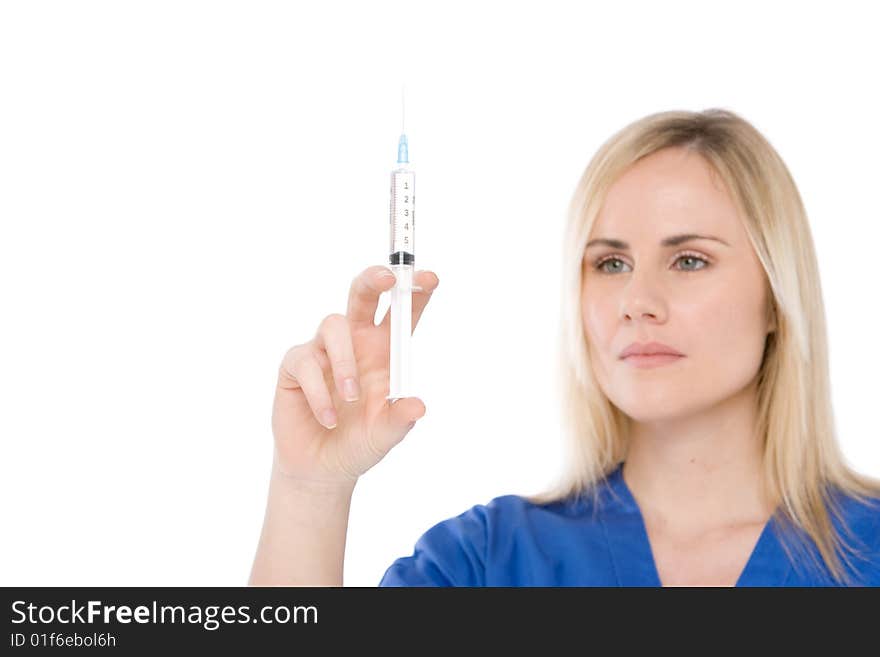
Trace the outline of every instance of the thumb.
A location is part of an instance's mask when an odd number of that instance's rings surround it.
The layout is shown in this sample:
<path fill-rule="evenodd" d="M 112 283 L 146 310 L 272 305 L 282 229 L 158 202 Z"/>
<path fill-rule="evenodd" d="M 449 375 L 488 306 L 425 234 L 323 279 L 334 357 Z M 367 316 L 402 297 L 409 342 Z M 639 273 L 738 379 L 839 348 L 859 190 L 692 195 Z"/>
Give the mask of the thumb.
<path fill-rule="evenodd" d="M 383 449 L 389 450 L 401 441 L 412 428 L 415 422 L 422 418 L 425 414 L 426 410 L 425 404 L 417 397 L 405 397 L 393 401 L 389 400 L 384 412 L 384 430 L 379 440 Z"/>

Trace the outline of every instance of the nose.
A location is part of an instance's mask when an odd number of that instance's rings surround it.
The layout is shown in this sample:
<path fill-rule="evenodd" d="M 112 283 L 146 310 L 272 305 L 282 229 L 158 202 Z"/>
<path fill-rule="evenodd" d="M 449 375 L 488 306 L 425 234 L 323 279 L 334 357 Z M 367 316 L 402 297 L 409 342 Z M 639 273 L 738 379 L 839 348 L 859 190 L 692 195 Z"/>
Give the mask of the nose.
<path fill-rule="evenodd" d="M 634 318 L 654 320 L 659 320 L 658 313 L 647 309 L 643 310 L 638 308 L 631 310 L 627 309 L 622 315 L 623 319 L 632 321 Z"/>
<path fill-rule="evenodd" d="M 645 320 L 650 321 L 664 321 L 666 313 L 665 304 L 657 289 L 656 283 L 649 280 L 645 273 L 640 276 L 636 274 L 632 276 L 623 291 L 620 306 L 621 319 L 628 322 Z"/>

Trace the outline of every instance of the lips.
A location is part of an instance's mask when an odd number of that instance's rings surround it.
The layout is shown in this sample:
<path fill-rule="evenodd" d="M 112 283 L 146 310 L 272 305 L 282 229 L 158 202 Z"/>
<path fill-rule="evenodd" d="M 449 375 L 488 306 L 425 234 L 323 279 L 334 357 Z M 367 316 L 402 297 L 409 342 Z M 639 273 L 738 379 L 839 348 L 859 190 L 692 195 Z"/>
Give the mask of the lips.
<path fill-rule="evenodd" d="M 620 355 L 619 359 L 625 359 L 630 356 L 647 356 L 662 355 L 683 356 L 683 354 L 670 346 L 657 342 L 640 343 L 635 342 L 627 346 Z"/>

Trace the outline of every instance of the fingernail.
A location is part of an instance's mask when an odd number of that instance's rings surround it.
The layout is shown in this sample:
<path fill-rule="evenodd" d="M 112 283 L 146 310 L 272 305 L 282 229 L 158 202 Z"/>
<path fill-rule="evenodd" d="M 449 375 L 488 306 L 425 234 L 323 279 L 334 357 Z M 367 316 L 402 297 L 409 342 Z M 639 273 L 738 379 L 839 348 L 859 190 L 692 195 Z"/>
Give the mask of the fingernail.
<path fill-rule="evenodd" d="M 336 426 L 337 422 L 337 416 L 334 410 L 330 409 L 327 409 L 322 412 L 321 417 L 321 421 L 327 429 L 331 429 Z"/>
<path fill-rule="evenodd" d="M 396 278 L 395 274 L 390 270 L 386 269 L 382 269 L 379 274 L 380 277 L 392 277 Z"/>
<path fill-rule="evenodd" d="M 357 400 L 359 395 L 359 391 L 358 386 L 356 382 L 353 378 L 346 378 L 343 385 L 346 401 L 353 401 Z"/>

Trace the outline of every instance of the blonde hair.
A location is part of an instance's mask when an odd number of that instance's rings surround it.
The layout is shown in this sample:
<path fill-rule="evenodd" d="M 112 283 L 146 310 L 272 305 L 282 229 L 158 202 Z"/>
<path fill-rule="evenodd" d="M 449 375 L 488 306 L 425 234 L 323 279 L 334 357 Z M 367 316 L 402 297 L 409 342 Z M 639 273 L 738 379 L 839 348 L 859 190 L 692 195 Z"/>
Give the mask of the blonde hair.
<path fill-rule="evenodd" d="M 816 256 L 805 209 L 796 186 L 784 162 L 764 137 L 742 117 L 724 109 L 709 109 L 701 112 L 669 111 L 649 115 L 626 126 L 603 144 L 589 163 L 571 198 L 564 237 L 563 280 L 557 383 L 568 453 L 563 474 L 549 490 L 526 498 L 539 505 L 590 494 L 596 507 L 599 497 L 599 485 L 625 458 L 629 442 L 628 417 L 611 403 L 598 386 L 589 359 L 582 317 L 582 265 L 584 248 L 609 187 L 625 169 L 643 157 L 667 147 L 684 147 L 703 156 L 725 183 L 745 222 L 750 241 L 765 271 L 772 293 L 769 297 L 776 328 L 768 335 L 758 378 L 758 430 L 763 442 L 763 484 L 784 526 L 811 538 L 836 582 L 852 584 L 841 563 L 860 553 L 835 532 L 828 509 L 843 522 L 834 494 L 835 489 L 866 503 L 880 496 L 880 481 L 861 474 L 847 465 L 836 440 L 830 392 L 825 315 Z M 791 548 L 782 536 L 786 552 L 797 567 Z M 844 522 L 846 534 L 854 536 Z"/>

